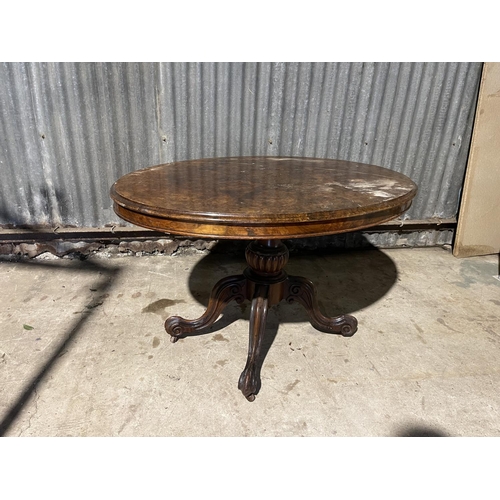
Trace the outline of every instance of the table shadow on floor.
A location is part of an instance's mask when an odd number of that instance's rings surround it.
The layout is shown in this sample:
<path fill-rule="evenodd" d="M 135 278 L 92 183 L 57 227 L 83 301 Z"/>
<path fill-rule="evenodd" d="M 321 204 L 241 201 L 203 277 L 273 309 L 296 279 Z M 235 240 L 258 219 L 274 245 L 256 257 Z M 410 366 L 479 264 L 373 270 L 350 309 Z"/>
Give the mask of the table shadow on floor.
<path fill-rule="evenodd" d="M 354 314 L 361 309 L 368 307 L 384 297 L 398 279 L 398 272 L 395 264 L 385 253 L 366 242 L 364 248 L 353 250 L 328 249 L 299 251 L 292 254 L 285 269 L 289 275 L 302 276 L 312 281 L 316 286 L 319 305 L 323 314 L 333 317 L 343 314 Z M 240 274 L 246 266 L 243 254 L 235 255 L 234 251 L 226 252 L 226 247 L 223 241 L 217 244 L 208 255 L 199 260 L 190 273 L 188 285 L 193 298 L 206 307 L 213 286 L 220 279 L 226 276 Z M 308 322 L 309 318 L 304 308 L 299 303 L 289 304 L 283 302 L 271 308 L 267 319 L 265 335 L 258 365 L 259 371 L 276 337 L 280 324 Z M 249 320 L 251 306 L 250 301 L 239 305 L 233 302 L 227 306 L 222 315 L 213 325 L 188 336 L 204 335 L 221 330 L 239 319 Z M 329 335 L 321 332 L 316 332 L 321 335 Z M 244 333 L 248 335 L 248 327 Z"/>
<path fill-rule="evenodd" d="M 330 316 L 354 313 L 373 304 L 386 295 L 399 278 L 396 266 L 390 257 L 376 247 L 371 247 L 354 250 L 328 250 L 300 252 L 291 256 L 285 269 L 289 275 L 303 276 L 311 280 L 317 288 L 318 299 L 322 312 Z M 188 286 L 193 298 L 206 307 L 212 287 L 219 279 L 232 274 L 240 274 L 246 266 L 244 256 L 223 253 L 219 242 L 211 252 L 198 261 L 190 273 Z M 278 305 L 280 323 L 309 321 L 304 309 L 298 304 L 287 304 L 283 301 Z M 224 315 L 235 315 L 249 319 L 250 302 L 235 307 L 228 306 Z M 229 324 L 227 318 L 223 324 Z"/>

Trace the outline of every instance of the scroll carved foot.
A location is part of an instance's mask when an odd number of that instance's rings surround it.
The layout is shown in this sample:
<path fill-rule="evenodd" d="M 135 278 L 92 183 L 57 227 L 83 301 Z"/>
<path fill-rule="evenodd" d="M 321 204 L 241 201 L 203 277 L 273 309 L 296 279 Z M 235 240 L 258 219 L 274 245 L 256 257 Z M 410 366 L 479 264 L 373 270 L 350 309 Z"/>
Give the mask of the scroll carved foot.
<path fill-rule="evenodd" d="M 252 302 L 250 320 L 250 328 L 248 356 L 246 365 L 239 379 L 238 386 L 248 401 L 253 401 L 260 388 L 261 383 L 260 378 L 260 369 L 257 364 L 260 352 L 265 329 L 268 307 L 268 299 L 269 285 L 257 285 Z"/>
<path fill-rule="evenodd" d="M 170 316 L 165 322 L 165 328 L 167 333 L 171 335 L 171 342 L 175 342 L 180 338 L 188 334 L 210 326 L 216 321 L 226 306 L 234 299 L 237 303 L 242 303 L 246 298 L 246 287 L 247 279 L 242 275 L 236 275 L 227 277 L 220 280 L 214 287 L 210 296 L 208 306 L 204 314 L 199 318 L 192 320 L 187 320 L 178 316 Z"/>
<path fill-rule="evenodd" d="M 343 315 L 332 318 L 324 316 L 320 311 L 316 296 L 316 290 L 314 284 L 306 278 L 293 276 L 288 276 L 285 293 L 285 300 L 289 303 L 298 302 L 302 304 L 309 315 L 312 326 L 322 332 L 339 334 L 345 337 L 351 337 L 357 330 L 357 320 L 353 316 L 347 315 Z"/>

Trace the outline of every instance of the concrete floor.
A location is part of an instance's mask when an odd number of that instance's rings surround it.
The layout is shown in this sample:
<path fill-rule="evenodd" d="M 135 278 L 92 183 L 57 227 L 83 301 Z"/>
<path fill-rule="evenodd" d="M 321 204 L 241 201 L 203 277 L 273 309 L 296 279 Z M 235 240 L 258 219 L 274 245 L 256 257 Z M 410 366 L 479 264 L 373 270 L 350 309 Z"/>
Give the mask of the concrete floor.
<path fill-rule="evenodd" d="M 253 404 L 247 401 L 237 388 L 237 380 L 246 362 L 249 306 L 231 304 L 217 323 L 204 334 L 170 343 L 162 326 L 166 317 L 174 313 L 192 319 L 203 313 L 211 287 L 221 277 L 242 272 L 244 257 L 192 251 L 184 255 L 113 258 L 93 257 L 85 261 L 41 258 L 19 262 L 0 262 L 1 295 L 0 310 L 0 432 L 9 436 L 500 436 L 500 288 L 498 255 L 458 260 L 442 247 L 417 249 L 365 250 L 291 256 L 287 272 L 311 278 L 318 287 L 322 309 L 328 314 L 353 313 L 359 320 L 359 331 L 350 339 L 313 330 L 300 305 L 282 303 L 269 312 L 261 390 Z"/>

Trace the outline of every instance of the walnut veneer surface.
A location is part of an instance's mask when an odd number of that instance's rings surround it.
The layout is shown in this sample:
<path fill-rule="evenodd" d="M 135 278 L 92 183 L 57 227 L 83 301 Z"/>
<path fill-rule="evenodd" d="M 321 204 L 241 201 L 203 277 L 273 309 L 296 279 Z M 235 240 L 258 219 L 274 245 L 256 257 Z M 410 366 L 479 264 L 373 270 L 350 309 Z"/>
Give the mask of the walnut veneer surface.
<path fill-rule="evenodd" d="M 180 235 L 238 239 L 289 238 L 324 235 L 361 229 L 395 218 L 408 209 L 417 190 L 415 183 L 402 174 L 377 166 L 339 160 L 291 157 L 231 157 L 190 160 L 160 165 L 129 173 L 118 180 L 111 189 L 115 212 L 122 218 L 137 225 Z"/>

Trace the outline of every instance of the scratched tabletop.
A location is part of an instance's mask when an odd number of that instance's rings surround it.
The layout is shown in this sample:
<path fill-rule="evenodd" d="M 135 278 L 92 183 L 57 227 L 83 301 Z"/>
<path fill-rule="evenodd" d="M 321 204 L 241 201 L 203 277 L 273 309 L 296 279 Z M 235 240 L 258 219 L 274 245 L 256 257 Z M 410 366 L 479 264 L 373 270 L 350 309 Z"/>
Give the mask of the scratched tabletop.
<path fill-rule="evenodd" d="M 378 166 L 340 160 L 292 157 L 259 157 L 255 156 L 190 160 L 154 166 L 126 174 L 112 186 L 111 191 L 115 212 L 122 218 L 137 225 L 180 235 L 237 239 L 290 238 L 323 235 L 362 229 L 397 217 L 409 208 L 417 190 L 416 184 L 403 174 Z"/>

